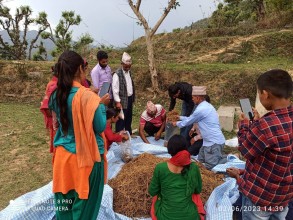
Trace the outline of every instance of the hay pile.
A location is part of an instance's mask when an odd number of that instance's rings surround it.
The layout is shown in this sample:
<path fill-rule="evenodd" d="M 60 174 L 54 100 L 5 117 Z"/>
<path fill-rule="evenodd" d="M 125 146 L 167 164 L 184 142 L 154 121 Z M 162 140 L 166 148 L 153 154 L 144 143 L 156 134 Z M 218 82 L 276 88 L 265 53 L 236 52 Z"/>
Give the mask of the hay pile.
<path fill-rule="evenodd" d="M 110 180 L 109 185 L 113 188 L 114 194 L 114 211 L 129 217 L 150 217 L 151 198 L 148 192 L 148 187 L 150 183 L 153 173 L 155 167 L 158 163 L 169 160 L 165 158 L 159 158 L 153 155 L 146 153 L 144 153 L 128 163 L 124 165 L 122 169 L 119 173 L 116 178 Z M 200 164 L 198 164 L 200 168 L 203 184 L 202 182 L 203 187 L 202 191 L 201 196 L 203 203 L 205 203 L 213 190 L 217 186 L 223 183 L 222 178 L 224 177 L 221 175 L 217 175 L 212 172 L 207 170 Z"/>
<path fill-rule="evenodd" d="M 178 119 L 179 113 L 177 111 L 173 110 L 169 112 L 168 111 L 166 118 L 167 116 L 167 121 L 169 121 L 173 122 L 178 121 Z"/>

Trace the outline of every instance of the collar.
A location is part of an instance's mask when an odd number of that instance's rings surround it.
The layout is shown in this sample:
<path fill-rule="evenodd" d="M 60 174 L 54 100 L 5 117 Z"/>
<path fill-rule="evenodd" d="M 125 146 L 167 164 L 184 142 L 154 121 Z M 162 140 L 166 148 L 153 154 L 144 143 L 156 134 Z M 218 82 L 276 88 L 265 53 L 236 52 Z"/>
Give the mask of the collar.
<path fill-rule="evenodd" d="M 125 74 L 129 74 L 130 71 L 127 71 L 127 72 L 122 69 L 123 73 Z"/>

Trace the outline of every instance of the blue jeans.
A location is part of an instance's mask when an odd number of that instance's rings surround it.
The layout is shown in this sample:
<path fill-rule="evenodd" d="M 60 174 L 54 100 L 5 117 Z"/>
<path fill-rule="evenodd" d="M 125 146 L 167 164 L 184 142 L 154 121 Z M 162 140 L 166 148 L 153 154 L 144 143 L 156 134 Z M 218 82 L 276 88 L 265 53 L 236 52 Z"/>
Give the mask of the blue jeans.
<path fill-rule="evenodd" d="M 287 207 L 283 207 L 282 211 L 277 212 L 273 212 L 265 211 L 260 210 L 258 206 L 254 205 L 250 199 L 242 194 L 242 219 L 245 220 L 285 220 L 288 210 L 288 205 Z"/>

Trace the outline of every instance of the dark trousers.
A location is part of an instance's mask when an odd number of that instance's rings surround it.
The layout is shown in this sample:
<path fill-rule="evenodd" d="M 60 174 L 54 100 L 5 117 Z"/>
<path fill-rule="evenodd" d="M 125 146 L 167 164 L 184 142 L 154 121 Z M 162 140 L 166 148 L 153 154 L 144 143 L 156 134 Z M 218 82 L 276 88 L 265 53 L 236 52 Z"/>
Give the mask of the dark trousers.
<path fill-rule="evenodd" d="M 242 193 L 238 193 L 241 195 L 239 197 L 233 205 L 234 208 L 232 209 L 234 210 L 233 213 L 233 219 L 238 220 L 242 220 L 242 213 L 241 209 L 242 205 Z"/>
<path fill-rule="evenodd" d="M 288 204 L 289 210 L 287 214 L 286 219 L 287 220 L 293 219 L 293 199 L 290 203 L 289 201 L 289 206 Z"/>
<path fill-rule="evenodd" d="M 188 151 L 191 155 L 195 156 L 198 155 L 201 148 L 203 144 L 203 140 L 201 139 L 202 140 L 198 140 L 193 143 L 195 144 L 193 144 L 188 147 Z"/>
<path fill-rule="evenodd" d="M 121 131 L 125 129 L 127 131 L 131 134 L 132 134 L 132 127 L 131 129 L 132 119 L 133 103 L 132 98 L 133 100 L 132 96 L 129 96 L 128 99 L 128 104 L 127 108 L 123 108 L 124 118 L 124 120 L 120 119 L 116 122 L 116 132 L 117 132 Z"/>
<path fill-rule="evenodd" d="M 144 129 L 149 136 L 155 136 L 153 135 L 159 131 L 161 127 L 157 127 L 152 124 L 153 123 L 147 122 L 146 123 Z"/>
<path fill-rule="evenodd" d="M 189 103 L 185 101 L 182 102 L 182 106 L 181 115 L 184 116 L 188 116 L 186 117 L 190 116 L 196 107 L 194 104 L 195 103 Z M 180 129 L 180 135 L 181 135 L 186 138 L 187 141 L 190 141 L 189 132 L 192 129 L 193 125 L 191 125 L 193 124 L 189 125 Z"/>

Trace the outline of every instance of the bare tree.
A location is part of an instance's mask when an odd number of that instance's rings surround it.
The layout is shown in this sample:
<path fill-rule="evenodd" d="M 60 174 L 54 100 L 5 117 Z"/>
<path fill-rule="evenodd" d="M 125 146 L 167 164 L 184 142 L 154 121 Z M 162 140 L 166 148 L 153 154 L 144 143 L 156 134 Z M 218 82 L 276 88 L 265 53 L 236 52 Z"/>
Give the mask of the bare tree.
<path fill-rule="evenodd" d="M 142 0 L 137 0 L 135 5 L 132 0 L 128 0 L 128 3 L 132 10 L 143 27 L 145 31 L 145 36 L 148 54 L 149 68 L 151 76 L 152 88 L 152 89 L 155 94 L 155 95 L 160 91 L 158 85 L 158 75 L 156 67 L 155 59 L 154 55 L 153 38 L 160 25 L 161 25 L 163 21 L 171 10 L 172 9 L 176 9 L 177 6 L 181 6 L 177 0 L 170 0 L 168 1 L 168 5 L 165 9 L 164 7 L 163 13 L 153 28 L 150 27 L 147 21 L 143 15 L 140 10 L 140 5 L 141 7 Z"/>

